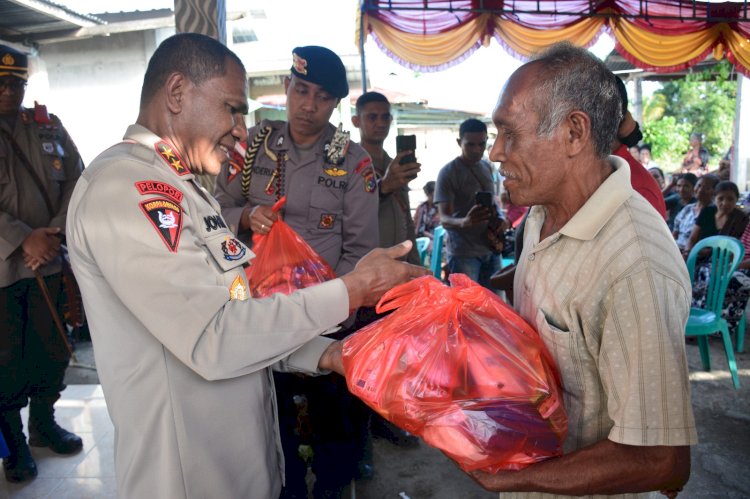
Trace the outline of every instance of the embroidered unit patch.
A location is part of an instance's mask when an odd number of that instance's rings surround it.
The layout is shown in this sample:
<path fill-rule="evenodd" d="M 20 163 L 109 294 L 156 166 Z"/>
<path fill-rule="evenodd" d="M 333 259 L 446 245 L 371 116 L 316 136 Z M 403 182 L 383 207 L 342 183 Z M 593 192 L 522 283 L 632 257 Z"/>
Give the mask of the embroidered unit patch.
<path fill-rule="evenodd" d="M 139 204 L 141 209 L 147 217 L 167 247 L 171 252 L 176 253 L 178 246 L 183 222 L 182 209 L 180 205 L 166 198 L 157 198 L 150 200 L 144 201 Z"/>
<path fill-rule="evenodd" d="M 369 193 L 374 193 L 377 187 L 377 183 L 372 169 L 368 169 L 362 173 L 364 180 L 364 190 Z"/>
<path fill-rule="evenodd" d="M 159 195 L 163 195 L 168 197 L 179 203 L 181 202 L 184 196 L 181 191 L 170 184 L 154 180 L 149 180 L 145 181 L 139 181 L 134 184 L 141 195 L 155 194 Z"/>
<path fill-rule="evenodd" d="M 221 248 L 225 259 L 229 261 L 235 261 L 243 258 L 247 250 L 244 245 L 235 238 L 226 237 L 224 241 L 221 244 Z"/>
<path fill-rule="evenodd" d="M 174 171 L 177 175 L 182 176 L 189 174 L 190 172 L 172 146 L 166 142 L 160 141 L 154 144 L 154 146 L 157 152 Z"/>

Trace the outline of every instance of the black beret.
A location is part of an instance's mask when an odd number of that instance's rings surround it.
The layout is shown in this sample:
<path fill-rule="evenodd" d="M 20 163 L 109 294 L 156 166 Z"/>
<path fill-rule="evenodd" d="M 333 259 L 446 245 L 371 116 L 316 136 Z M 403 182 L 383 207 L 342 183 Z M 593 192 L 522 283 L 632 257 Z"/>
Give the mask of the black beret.
<path fill-rule="evenodd" d="M 348 96 L 349 90 L 345 68 L 339 56 L 327 48 L 318 46 L 306 46 L 293 49 L 293 64 L 290 71 L 299 78 L 321 86 L 325 90 L 333 96 L 339 99 Z"/>
<path fill-rule="evenodd" d="M 28 80 L 28 57 L 24 54 L 10 47 L 4 45 L 0 45 L 0 76 L 14 76 L 24 80 Z"/>

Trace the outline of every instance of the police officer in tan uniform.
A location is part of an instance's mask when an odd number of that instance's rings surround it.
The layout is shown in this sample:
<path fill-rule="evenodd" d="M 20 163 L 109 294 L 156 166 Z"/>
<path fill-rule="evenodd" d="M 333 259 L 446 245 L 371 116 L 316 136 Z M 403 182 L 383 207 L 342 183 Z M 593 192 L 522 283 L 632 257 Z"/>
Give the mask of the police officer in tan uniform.
<path fill-rule="evenodd" d="M 0 45 L 0 314 L 2 325 L 0 341 L 0 428 L 11 453 L 3 462 L 5 478 L 13 483 L 25 481 L 37 476 L 37 469 L 23 433 L 20 411 L 29 402 L 29 442 L 32 446 L 47 447 L 59 454 L 70 454 L 82 450 L 81 438 L 56 425 L 53 406 L 65 386 L 63 380 L 70 356 L 36 279 L 35 273 L 43 279 L 52 301 L 57 302 L 61 294 L 61 259 L 59 249 L 65 233 L 65 221 L 69 199 L 83 166 L 76 147 L 58 118 L 48 114 L 44 106 L 38 105 L 30 109 L 22 107 L 28 75 L 28 57 L 10 47 Z"/>
<path fill-rule="evenodd" d="M 241 172 L 226 165 L 217 179 L 215 195 L 222 207 L 222 215 L 243 241 L 252 233 L 265 235 L 278 217 L 269 209 L 282 195 L 288 197 L 281 216 L 334 270 L 337 276 L 346 275 L 363 255 L 379 245 L 377 183 L 370 157 L 360 146 L 349 141 L 349 133 L 328 123 L 333 110 L 349 92 L 345 69 L 339 57 L 326 47 L 308 46 L 294 49 L 291 73 L 285 82 L 288 121 L 263 121 L 249 131 L 245 165 Z M 297 416 L 293 396 L 301 392 L 306 395 L 313 434 L 315 485 L 315 497 L 339 497 L 343 488 L 354 476 L 357 461 L 355 441 L 364 430 L 361 411 L 347 390 L 342 378 L 331 376 L 305 379 L 282 373 L 276 375 L 282 436 L 287 464 L 287 483 L 282 497 L 308 497 L 305 480 L 306 466 L 298 456 Z"/>
<path fill-rule="evenodd" d="M 115 431 L 117 489 L 119 498 L 278 498 L 284 470 L 271 368 L 321 375 L 331 369 L 342 372 L 340 343 L 319 335 L 347 318 L 350 308 L 373 304 L 387 288 L 422 273 L 418 268 L 393 260 L 410 250 L 410 244 L 369 253 L 344 277 L 285 296 L 250 300 L 244 266 L 252 263 L 253 252 L 231 233 L 217 203 L 196 181 L 195 174 L 217 174 L 234 145 L 247 136 L 241 117 L 247 110 L 246 72 L 240 59 L 223 45 L 204 35 L 184 33 L 165 39 L 152 56 L 145 75 L 138 121 L 129 127 L 123 141 L 101 154 L 84 172 L 71 199 L 68 216 L 68 240 L 71 258 L 87 311 L 99 376 Z"/>

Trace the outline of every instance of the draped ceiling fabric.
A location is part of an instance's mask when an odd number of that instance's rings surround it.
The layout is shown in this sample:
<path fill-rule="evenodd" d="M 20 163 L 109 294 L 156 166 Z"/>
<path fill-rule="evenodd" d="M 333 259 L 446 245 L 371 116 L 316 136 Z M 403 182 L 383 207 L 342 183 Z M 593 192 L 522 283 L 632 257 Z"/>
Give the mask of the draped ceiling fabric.
<path fill-rule="evenodd" d="M 437 71 L 458 63 L 494 38 L 512 54 L 522 60 L 557 41 L 566 40 L 580 46 L 591 46 L 601 33 L 607 31 L 615 38 L 617 51 L 637 68 L 657 72 L 671 72 L 684 69 L 705 59 L 711 52 L 716 59 L 727 57 L 743 75 L 750 77 L 750 21 L 747 2 L 712 3 L 687 0 L 532 0 L 520 1 L 486 0 L 363 0 L 360 12 L 362 35 L 371 35 L 381 49 L 400 64 L 422 71 Z"/>

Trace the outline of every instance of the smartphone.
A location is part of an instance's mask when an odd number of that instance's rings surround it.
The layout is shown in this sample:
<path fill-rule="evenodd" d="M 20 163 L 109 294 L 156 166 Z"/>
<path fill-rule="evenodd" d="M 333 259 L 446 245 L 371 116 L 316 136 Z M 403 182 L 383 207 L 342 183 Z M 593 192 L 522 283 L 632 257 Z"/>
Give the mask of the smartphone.
<path fill-rule="evenodd" d="M 493 202 L 493 194 L 490 192 L 484 191 L 480 191 L 475 193 L 475 204 L 488 207 L 492 206 Z"/>
<path fill-rule="evenodd" d="M 416 151 L 416 135 L 400 135 L 396 137 L 396 149 L 398 154 L 404 151 Z M 416 162 L 416 158 L 414 154 L 410 154 L 400 159 L 400 164 L 412 163 Z"/>

